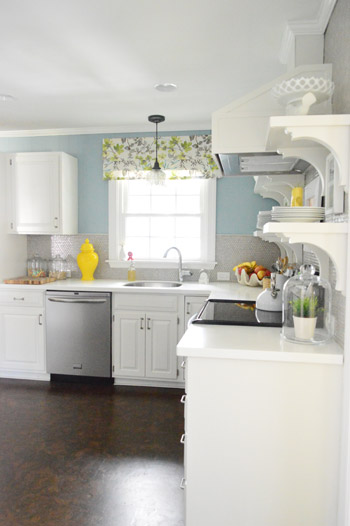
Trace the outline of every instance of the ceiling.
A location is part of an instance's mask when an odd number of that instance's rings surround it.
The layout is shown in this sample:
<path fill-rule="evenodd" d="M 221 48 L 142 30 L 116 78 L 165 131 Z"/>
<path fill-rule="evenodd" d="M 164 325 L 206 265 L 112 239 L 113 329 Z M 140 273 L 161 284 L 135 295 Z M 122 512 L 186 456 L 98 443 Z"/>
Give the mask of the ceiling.
<path fill-rule="evenodd" d="M 0 19 L 1 66 L 0 93 L 12 95 L 17 100 L 0 103 L 0 130 L 23 130 L 69 128 L 99 128 L 122 132 L 135 131 L 153 131 L 154 125 L 147 122 L 147 116 L 153 113 L 166 115 L 166 122 L 160 125 L 160 130 L 191 130 L 210 129 L 212 112 L 285 72 L 287 67 L 278 60 L 283 32 L 288 21 L 311 20 L 317 17 L 322 1 L 318 0 L 215 0 L 55 0 L 12 0 L 3 4 Z M 178 84 L 178 89 L 171 93 L 159 93 L 153 86 L 158 82 L 170 82 Z"/>

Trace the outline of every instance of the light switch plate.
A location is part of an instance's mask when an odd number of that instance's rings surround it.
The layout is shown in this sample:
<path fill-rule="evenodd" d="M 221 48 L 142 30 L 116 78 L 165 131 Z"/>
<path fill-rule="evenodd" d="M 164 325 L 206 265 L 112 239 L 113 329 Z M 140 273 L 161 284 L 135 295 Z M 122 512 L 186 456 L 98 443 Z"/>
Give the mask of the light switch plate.
<path fill-rule="evenodd" d="M 230 279 L 230 272 L 217 272 L 217 280 L 220 281 L 229 281 Z"/>

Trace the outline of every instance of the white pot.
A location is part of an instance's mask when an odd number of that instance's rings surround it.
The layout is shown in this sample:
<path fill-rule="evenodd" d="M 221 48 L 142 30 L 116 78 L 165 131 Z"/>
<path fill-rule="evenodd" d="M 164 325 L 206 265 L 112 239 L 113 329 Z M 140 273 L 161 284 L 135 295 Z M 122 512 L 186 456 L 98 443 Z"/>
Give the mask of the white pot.
<path fill-rule="evenodd" d="M 295 335 L 296 339 L 306 340 L 310 340 L 313 338 L 317 321 L 317 317 L 311 318 L 306 318 L 293 316 Z"/>

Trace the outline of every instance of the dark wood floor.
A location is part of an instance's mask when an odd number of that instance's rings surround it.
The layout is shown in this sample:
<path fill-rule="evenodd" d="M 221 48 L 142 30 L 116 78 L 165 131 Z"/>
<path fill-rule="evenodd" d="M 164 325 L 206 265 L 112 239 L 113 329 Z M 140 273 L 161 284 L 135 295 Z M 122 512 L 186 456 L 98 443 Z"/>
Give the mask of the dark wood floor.
<path fill-rule="evenodd" d="M 84 385 L 80 384 L 35 382 L 0 379 L 0 525 L 91 526 L 183 526 L 183 493 L 179 486 L 183 473 L 183 447 L 179 442 L 183 429 L 183 405 L 179 402 L 181 390 Z"/>

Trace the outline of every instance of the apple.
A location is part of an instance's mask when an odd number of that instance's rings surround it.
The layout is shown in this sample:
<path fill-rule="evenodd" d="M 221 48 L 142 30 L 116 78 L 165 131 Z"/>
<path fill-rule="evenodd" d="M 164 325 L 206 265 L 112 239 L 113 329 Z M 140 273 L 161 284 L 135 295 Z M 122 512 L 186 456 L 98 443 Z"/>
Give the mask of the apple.
<path fill-rule="evenodd" d="M 262 270 L 266 270 L 266 268 L 264 266 L 260 265 L 259 265 L 254 268 L 254 272 L 257 274 L 258 272 Z"/>
<path fill-rule="evenodd" d="M 265 270 L 261 270 L 257 272 L 257 276 L 259 280 L 263 279 L 263 277 L 265 277 L 267 272 L 266 268 Z"/>

